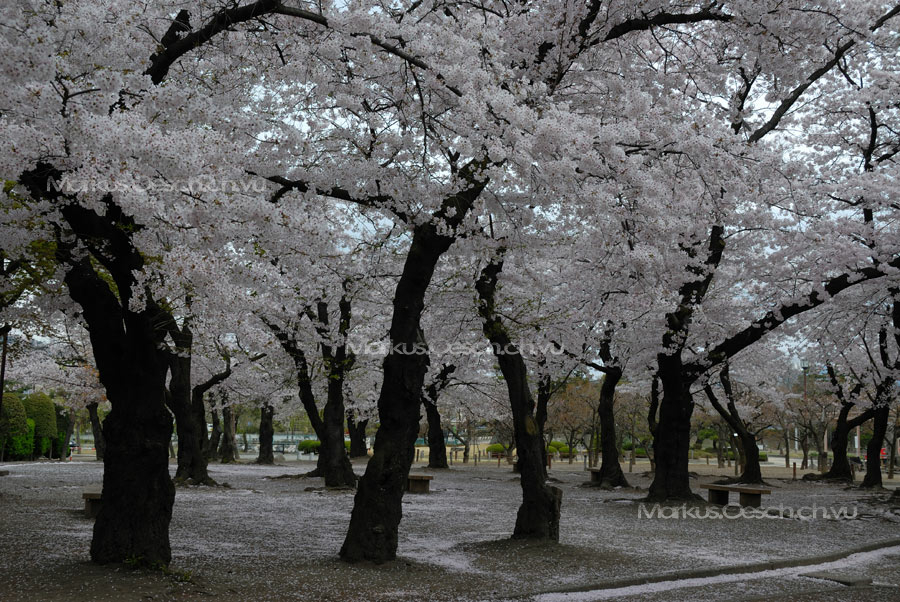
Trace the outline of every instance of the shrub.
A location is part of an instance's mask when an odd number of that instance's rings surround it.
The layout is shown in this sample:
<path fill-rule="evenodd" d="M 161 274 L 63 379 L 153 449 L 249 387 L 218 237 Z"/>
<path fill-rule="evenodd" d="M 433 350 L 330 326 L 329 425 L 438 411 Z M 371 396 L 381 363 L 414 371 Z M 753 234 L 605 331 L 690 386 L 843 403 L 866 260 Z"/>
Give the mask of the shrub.
<path fill-rule="evenodd" d="M 298 447 L 298 451 L 302 453 L 317 453 L 322 443 L 318 440 L 304 440 L 299 442 Z"/>
<path fill-rule="evenodd" d="M 500 443 L 489 444 L 484 450 L 489 453 L 501 453 L 506 452 L 507 447 Z"/>
<path fill-rule="evenodd" d="M 345 448 L 349 453 L 349 451 L 351 447 L 351 442 L 348 440 L 347 439 L 344 443 Z"/>
<path fill-rule="evenodd" d="M 623 451 L 631 451 L 634 446 L 633 442 L 629 441 L 623 443 L 622 448 Z"/>
<path fill-rule="evenodd" d="M 45 393 L 37 392 L 23 398 L 23 403 L 27 416 L 35 422 L 35 437 L 34 454 L 44 456 L 50 452 L 52 440 L 58 436 L 56 414 L 53 402 Z"/>
<path fill-rule="evenodd" d="M 29 418 L 25 420 L 27 426 L 25 432 L 11 437 L 9 443 L 9 454 L 12 459 L 29 459 L 33 456 L 35 437 L 35 421 Z"/>
<path fill-rule="evenodd" d="M 3 395 L 2 413 L 0 413 L 0 450 L 4 450 L 10 444 L 13 437 L 24 437 L 27 433 L 27 415 L 24 407 L 18 395 L 11 393 L 7 393 Z"/>
<path fill-rule="evenodd" d="M 768 459 L 767 453 L 765 452 L 759 452 L 759 461 L 762 462 L 767 461 Z"/>

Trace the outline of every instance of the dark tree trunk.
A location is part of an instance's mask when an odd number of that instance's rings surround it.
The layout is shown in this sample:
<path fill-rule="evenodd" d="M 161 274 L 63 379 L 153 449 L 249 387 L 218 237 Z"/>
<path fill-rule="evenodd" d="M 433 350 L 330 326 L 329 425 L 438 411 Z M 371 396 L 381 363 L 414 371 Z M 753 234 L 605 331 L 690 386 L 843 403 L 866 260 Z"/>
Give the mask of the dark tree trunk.
<path fill-rule="evenodd" d="M 493 348 L 507 387 L 512 411 L 523 500 L 518 512 L 513 538 L 520 539 L 544 539 L 559 541 L 559 523 L 562 492 L 559 488 L 546 485 L 547 474 L 544 462 L 546 451 L 539 423 L 535 415 L 536 406 L 527 379 L 527 369 L 521 354 L 512 342 L 506 329 L 495 310 L 495 295 L 498 276 L 503 267 L 502 251 L 482 271 L 476 285 L 479 297 L 479 312 L 482 318 L 484 332 Z"/>
<path fill-rule="evenodd" d="M 694 405 L 690 391 L 691 382 L 685 378 L 680 355 L 658 354 L 658 375 L 662 388 L 662 399 L 660 405 L 659 420 L 653 440 L 653 451 L 655 458 L 655 469 L 654 478 L 649 490 L 648 500 L 657 502 L 696 500 L 697 496 L 690 490 L 688 465 L 690 442 L 690 423 Z"/>
<path fill-rule="evenodd" d="M 455 240 L 455 229 L 467 215 L 486 183 L 477 181 L 480 164 L 473 161 L 461 168 L 456 176 L 468 186 L 463 190 L 446 198 L 433 218 L 441 223 L 441 232 L 433 222 L 421 223 L 415 226 L 410 246 L 394 296 L 390 334 L 391 352 L 386 356 L 383 366 L 383 383 L 378 400 L 379 428 L 376 433 L 373 454 L 359 483 L 348 531 L 340 553 L 342 559 L 349 561 L 368 560 L 381 563 L 396 557 L 398 529 L 402 514 L 402 499 L 414 453 L 414 446 L 418 431 L 422 390 L 429 359 L 425 353 L 416 353 L 418 344 L 424 348 L 424 336 L 420 324 L 425 295 L 438 261 Z M 408 352 L 398 354 L 397 349 Z"/>
<path fill-rule="evenodd" d="M 111 195 L 104 197 L 102 215 L 67 197 L 48 182 L 60 180 L 62 174 L 50 165 L 38 163 L 37 168 L 21 173 L 19 181 L 35 199 L 43 199 L 56 204 L 63 219 L 77 240 L 57 230 L 56 259 L 65 271 L 64 281 L 73 300 L 80 305 L 88 330 L 101 382 L 104 386 L 112 408 L 103 425 L 105 444 L 103 486 L 103 504 L 95 522 L 90 557 L 97 563 L 121 562 L 132 558 L 144 565 L 166 565 L 172 559 L 168 531 L 174 499 L 174 488 L 168 472 L 167 448 L 172 432 L 172 421 L 164 402 L 167 362 L 161 347 L 165 334 L 159 327 L 163 315 L 149 290 L 145 290 L 145 303 L 140 311 L 130 308 L 136 273 L 143 271 L 144 259 L 134 246 L 132 236 L 142 227 L 115 204 Z M 95 261 L 107 272 L 101 277 L 91 260 Z M 106 279 L 107 275 L 115 283 L 115 293 Z"/>
<path fill-rule="evenodd" d="M 425 409 L 428 425 L 428 430 L 427 434 L 429 450 L 429 460 L 428 467 L 441 469 L 445 468 L 449 468 L 448 463 L 446 449 L 446 445 L 439 412 L 436 406 L 429 401 L 423 400 L 423 405 Z"/>
<path fill-rule="evenodd" d="M 614 409 L 615 389 L 622 375 L 622 369 L 615 367 L 607 368 L 601 388 L 597 409 L 600 425 L 600 441 L 602 449 L 600 472 L 598 485 L 605 488 L 624 487 L 629 486 L 620 465 L 619 458 L 618 440 L 616 436 Z"/>
<path fill-rule="evenodd" d="M 366 443 L 366 430 L 368 423 L 368 419 L 356 422 L 352 410 L 347 410 L 347 422 L 351 445 L 350 446 L 350 458 L 368 457 L 368 449 Z"/>
<path fill-rule="evenodd" d="M 789 431 L 790 427 L 789 426 L 785 428 L 784 434 L 785 452 L 785 468 L 790 468 L 790 446 L 792 439 Z"/>
<path fill-rule="evenodd" d="M 222 463 L 231 463 L 239 460 L 235 429 L 236 418 L 235 413 L 230 406 L 224 406 L 222 410 L 223 431 L 218 451 L 219 461 Z"/>
<path fill-rule="evenodd" d="M 198 421 L 192 400 L 191 381 L 191 356 L 192 334 L 186 325 L 179 331 L 170 315 L 172 323 L 169 327 L 177 350 L 169 355 L 170 380 L 165 402 L 174 416 L 178 441 L 177 464 L 175 483 L 204 484 L 215 484 L 208 474 L 207 459 L 203 451 L 203 442 L 206 432 L 205 418 Z"/>
<path fill-rule="evenodd" d="M 267 325 L 277 337 L 282 347 L 294 361 L 298 385 L 298 394 L 313 428 L 320 442 L 316 469 L 306 476 L 324 478 L 327 487 L 355 487 L 357 480 L 344 443 L 344 413 L 343 386 L 345 377 L 353 363 L 353 356 L 348 354 L 344 343 L 332 345 L 326 341 L 330 339 L 328 309 L 326 302 L 318 302 L 316 312 L 307 312 L 321 338 L 320 345 L 328 379 L 326 403 L 321 416 L 313 393 L 308 361 L 294 334 L 266 320 Z M 338 335 L 342 337 L 349 331 L 351 315 L 350 300 L 345 296 L 339 302 L 340 318 Z"/>
<path fill-rule="evenodd" d="M 63 444 L 63 448 L 61 451 L 60 459 L 64 461 L 70 456 L 70 446 L 69 444 L 75 428 L 75 410 L 67 410 L 67 416 L 65 438 Z M 1 393 L 0 397 L 2 397 Z"/>
<path fill-rule="evenodd" d="M 801 436 L 799 441 L 802 453 L 802 458 L 801 469 L 805 470 L 809 468 L 809 447 L 808 434 L 804 429 L 804 434 Z"/>
<path fill-rule="evenodd" d="M 860 488 L 882 488 L 883 484 L 881 469 L 881 450 L 883 446 L 886 432 L 890 409 L 889 404 L 884 404 L 875 408 L 873 418 L 873 436 L 867 446 L 866 473 Z"/>
<path fill-rule="evenodd" d="M 726 423 L 729 428 L 728 437 L 732 442 L 732 446 L 735 452 L 736 470 L 740 464 L 741 471 L 737 481 L 744 484 L 763 484 L 756 437 L 741 417 L 737 409 L 727 363 L 720 372 L 720 380 L 727 402 L 724 407 L 709 384 L 704 386 L 704 391 L 711 404 Z M 719 444 L 724 440 L 720 431 Z M 736 432 L 737 438 L 733 437 Z"/>
<path fill-rule="evenodd" d="M 848 420 L 848 414 L 854 403 L 842 404 L 831 439 L 831 447 L 834 458 L 829 470 L 824 476 L 824 478 L 849 482 L 853 482 L 853 475 L 848 458 L 847 450 L 850 432 L 874 416 L 874 409 L 869 409 L 851 420 Z"/>
<path fill-rule="evenodd" d="M 211 415 L 212 430 L 210 436 L 207 449 L 207 457 L 208 461 L 218 458 L 218 450 L 220 445 L 222 434 L 221 424 L 218 410 L 212 408 L 210 413 Z"/>
<path fill-rule="evenodd" d="M 258 457 L 256 461 L 257 464 L 274 464 L 273 442 L 274 432 L 274 428 L 273 424 L 274 418 L 274 408 L 267 404 L 263 404 L 260 409 L 259 444 L 259 450 Z"/>
<path fill-rule="evenodd" d="M 440 391 L 445 388 L 451 375 L 455 370 L 455 365 L 445 364 L 435 378 L 426 389 L 422 399 L 422 403 L 426 411 L 427 423 L 427 436 L 429 448 L 429 468 L 449 468 L 446 450 L 446 444 L 439 411 L 437 407 L 437 402 Z"/>
<path fill-rule="evenodd" d="M 105 444 L 102 426 L 99 418 L 98 409 L 98 404 L 95 402 L 88 405 L 87 407 L 89 414 L 94 442 L 96 456 L 97 460 L 103 460 L 105 452 Z"/>

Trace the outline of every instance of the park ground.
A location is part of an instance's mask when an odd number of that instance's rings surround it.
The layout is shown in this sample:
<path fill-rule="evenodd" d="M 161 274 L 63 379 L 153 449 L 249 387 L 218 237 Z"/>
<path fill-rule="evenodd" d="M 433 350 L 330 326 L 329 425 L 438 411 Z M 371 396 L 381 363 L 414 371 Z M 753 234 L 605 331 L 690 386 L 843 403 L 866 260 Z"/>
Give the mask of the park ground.
<path fill-rule="evenodd" d="M 559 545 L 509 541 L 520 497 L 516 474 L 504 463 L 455 464 L 451 470 L 429 471 L 419 464 L 412 471 L 434 475 L 429 495 L 406 495 L 397 561 L 380 566 L 342 563 L 337 558 L 352 507 L 353 491 L 324 489 L 319 478 L 271 479 L 281 475 L 299 475 L 313 468 L 313 463 L 291 460 L 267 467 L 246 464 L 209 466 L 212 477 L 230 487 L 179 487 L 170 532 L 174 559 L 168 571 L 144 571 L 122 566 L 95 566 L 88 561 L 92 521 L 83 515 L 82 489 L 102 480 L 102 463 L 84 461 L 0 464 L 10 474 L 0 478 L 0 601 L 261 600 L 533 600 L 543 602 L 601 600 L 900 600 L 900 510 L 887 502 L 887 493 L 875 494 L 829 484 L 792 481 L 790 471 L 770 464 L 763 469 L 773 493 L 763 498 L 763 508 L 844 508 L 855 518 L 647 518 L 639 503 L 650 481 L 643 463 L 627 476 L 635 488 L 610 491 L 579 487 L 586 479 L 582 464 L 555 463 L 550 473 L 564 492 Z M 731 471 L 694 462 L 693 489 Z M 860 580 L 860 585 L 850 586 L 805 574 L 818 573 Z M 729 574 L 729 567 L 750 566 L 750 573 Z M 783 566 L 799 560 L 806 559 L 808 566 Z M 365 463 L 354 465 L 361 474 Z"/>

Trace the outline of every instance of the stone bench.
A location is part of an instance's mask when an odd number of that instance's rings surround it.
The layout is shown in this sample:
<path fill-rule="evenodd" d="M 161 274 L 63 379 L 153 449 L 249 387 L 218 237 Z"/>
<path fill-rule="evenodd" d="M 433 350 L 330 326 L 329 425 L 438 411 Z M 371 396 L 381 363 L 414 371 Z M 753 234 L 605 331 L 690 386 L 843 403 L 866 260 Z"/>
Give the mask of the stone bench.
<path fill-rule="evenodd" d="M 739 504 L 742 506 L 748 506 L 757 508 L 761 506 L 761 496 L 764 494 L 770 494 L 771 490 L 758 487 L 734 485 L 706 484 L 701 484 L 700 488 L 709 489 L 708 499 L 710 503 L 722 505 L 727 505 L 729 502 L 729 492 L 735 492 L 739 493 Z"/>
<path fill-rule="evenodd" d="M 88 487 L 83 490 L 82 496 L 85 503 L 84 510 L 87 517 L 92 518 L 96 518 L 100 510 L 102 503 L 102 488 L 98 487 Z"/>
<path fill-rule="evenodd" d="M 407 489 L 409 493 L 417 494 L 420 493 L 430 493 L 430 482 L 433 478 L 433 476 L 427 475 L 409 475 L 408 478 Z"/>

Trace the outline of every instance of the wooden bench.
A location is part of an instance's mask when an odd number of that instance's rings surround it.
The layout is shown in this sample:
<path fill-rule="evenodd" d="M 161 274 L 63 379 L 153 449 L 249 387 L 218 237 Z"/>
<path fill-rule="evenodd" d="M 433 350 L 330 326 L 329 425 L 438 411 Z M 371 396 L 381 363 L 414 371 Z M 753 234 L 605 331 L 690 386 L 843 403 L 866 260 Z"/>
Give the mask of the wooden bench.
<path fill-rule="evenodd" d="M 430 493 L 430 482 L 433 478 L 433 476 L 427 475 L 409 475 L 408 478 L 407 488 L 408 492 L 416 494 L 421 493 Z"/>
<path fill-rule="evenodd" d="M 701 484 L 700 487 L 709 490 L 708 499 L 710 503 L 725 505 L 729 504 L 729 492 L 735 492 L 739 493 L 739 502 L 740 506 L 761 507 L 761 496 L 764 494 L 770 494 L 772 490 L 757 487 L 734 485 L 706 484 Z"/>
<path fill-rule="evenodd" d="M 592 482 L 601 482 L 601 468 L 587 468 L 586 470 L 591 473 L 590 480 Z"/>
<path fill-rule="evenodd" d="M 92 518 L 96 518 L 100 510 L 102 503 L 102 488 L 97 487 L 84 488 L 82 496 L 85 502 L 84 510 L 87 517 Z"/>

